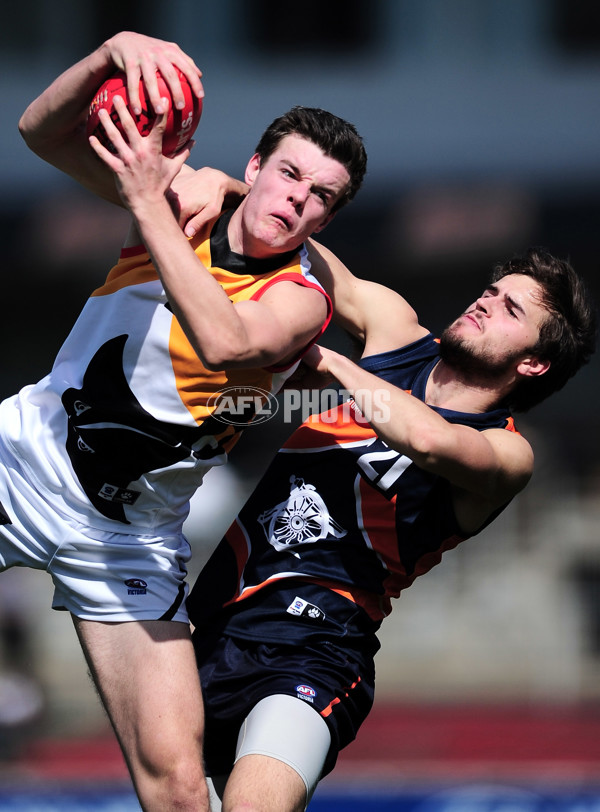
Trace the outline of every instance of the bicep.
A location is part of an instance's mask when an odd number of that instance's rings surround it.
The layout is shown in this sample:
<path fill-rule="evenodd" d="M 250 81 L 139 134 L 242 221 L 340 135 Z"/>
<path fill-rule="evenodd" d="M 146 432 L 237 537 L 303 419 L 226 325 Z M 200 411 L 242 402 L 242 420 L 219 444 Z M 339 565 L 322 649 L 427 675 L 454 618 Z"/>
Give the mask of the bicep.
<path fill-rule="evenodd" d="M 427 330 L 419 325 L 416 312 L 405 299 L 395 291 L 379 283 L 357 277 L 330 251 L 321 245 L 310 241 L 309 254 L 312 265 L 311 269 L 332 298 L 334 309 L 334 321 L 353 335 L 367 344 L 366 351 L 371 354 L 407 344 L 426 334 Z"/>
<path fill-rule="evenodd" d="M 236 310 L 243 324 L 247 337 L 249 354 L 254 358 L 254 362 L 263 365 L 287 362 L 292 359 L 312 341 L 318 336 L 327 320 L 328 311 L 327 300 L 321 291 L 286 281 L 274 285 L 258 300 L 240 302 L 236 304 Z"/>
<path fill-rule="evenodd" d="M 451 438 L 437 461 L 437 472 L 463 491 L 495 508 L 505 503 L 525 487 L 531 476 L 533 465 L 533 452 L 528 442 L 521 436 L 503 429 L 492 429 L 481 432 L 466 426 L 451 424 Z"/>

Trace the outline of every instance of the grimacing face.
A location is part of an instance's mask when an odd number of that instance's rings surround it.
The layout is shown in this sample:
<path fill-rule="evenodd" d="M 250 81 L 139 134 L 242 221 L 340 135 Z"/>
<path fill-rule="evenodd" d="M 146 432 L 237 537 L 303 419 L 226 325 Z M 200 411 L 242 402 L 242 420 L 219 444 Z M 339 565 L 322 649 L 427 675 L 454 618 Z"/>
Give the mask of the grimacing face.
<path fill-rule="evenodd" d="M 340 162 L 325 155 L 317 144 L 295 135 L 290 135 L 283 138 L 275 151 L 262 164 L 257 154 L 250 160 L 246 173 L 246 180 L 252 188 L 243 203 L 240 237 L 243 245 L 243 253 L 256 257 L 267 256 L 295 249 L 312 234 L 322 230 L 333 217 L 330 211 L 350 183 L 348 171 Z"/>

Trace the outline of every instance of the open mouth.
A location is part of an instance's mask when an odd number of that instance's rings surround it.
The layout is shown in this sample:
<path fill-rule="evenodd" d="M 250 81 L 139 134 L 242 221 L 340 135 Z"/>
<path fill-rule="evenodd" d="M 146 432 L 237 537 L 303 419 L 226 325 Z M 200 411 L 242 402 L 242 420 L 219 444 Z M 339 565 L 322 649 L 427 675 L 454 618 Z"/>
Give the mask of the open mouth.
<path fill-rule="evenodd" d="M 285 215 L 278 213 L 272 213 L 271 215 L 274 219 L 282 224 L 287 231 L 291 228 L 291 221 Z"/>

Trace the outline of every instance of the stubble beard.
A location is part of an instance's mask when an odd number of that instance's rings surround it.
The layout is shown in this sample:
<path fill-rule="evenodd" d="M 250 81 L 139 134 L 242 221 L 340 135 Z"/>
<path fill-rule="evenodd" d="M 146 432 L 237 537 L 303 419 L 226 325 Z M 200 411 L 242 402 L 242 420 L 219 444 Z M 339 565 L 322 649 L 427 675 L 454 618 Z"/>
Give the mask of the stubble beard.
<path fill-rule="evenodd" d="M 498 383 L 500 379 L 513 369 L 517 358 L 522 354 L 513 352 L 505 354 L 501 358 L 494 355 L 484 348 L 475 347 L 466 339 L 457 335 L 454 329 L 454 324 L 450 324 L 442 333 L 440 337 L 440 359 L 450 367 L 464 380 L 476 384 L 489 384 Z"/>

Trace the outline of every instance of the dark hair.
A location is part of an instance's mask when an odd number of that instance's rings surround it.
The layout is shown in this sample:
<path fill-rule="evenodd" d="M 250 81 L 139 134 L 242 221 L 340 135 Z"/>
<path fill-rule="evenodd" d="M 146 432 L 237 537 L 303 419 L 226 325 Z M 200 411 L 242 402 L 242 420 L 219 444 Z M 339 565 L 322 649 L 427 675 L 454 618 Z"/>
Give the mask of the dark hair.
<path fill-rule="evenodd" d="M 255 150 L 263 163 L 276 150 L 281 140 L 287 135 L 297 135 L 316 144 L 327 156 L 340 162 L 350 174 L 350 181 L 344 193 L 331 210 L 336 211 L 352 200 L 361 185 L 366 172 L 367 156 L 362 139 L 353 125 L 333 114 L 318 108 L 295 106 L 291 110 L 274 120 L 264 132 Z"/>
<path fill-rule="evenodd" d="M 524 274 L 535 280 L 542 287 L 542 304 L 549 313 L 540 329 L 539 339 L 531 351 L 541 360 L 550 362 L 549 369 L 542 375 L 522 379 L 506 399 L 507 404 L 513 411 L 526 411 L 560 389 L 589 360 L 595 349 L 596 335 L 596 309 L 582 280 L 567 261 L 559 260 L 542 248 L 530 248 L 523 256 L 512 259 L 494 269 L 492 283 L 509 274 Z"/>

